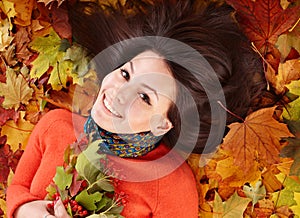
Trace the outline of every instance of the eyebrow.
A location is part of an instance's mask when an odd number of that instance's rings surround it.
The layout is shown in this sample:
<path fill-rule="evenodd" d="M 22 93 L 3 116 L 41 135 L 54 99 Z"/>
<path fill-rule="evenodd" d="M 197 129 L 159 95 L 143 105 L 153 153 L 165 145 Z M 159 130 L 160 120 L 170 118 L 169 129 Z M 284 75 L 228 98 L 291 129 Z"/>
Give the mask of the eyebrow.
<path fill-rule="evenodd" d="M 153 91 L 157 99 L 158 102 L 159 98 L 156 90 L 153 88 L 144 83 L 141 84 L 141 85 L 146 88 L 152 91 L 152 93 Z"/>
<path fill-rule="evenodd" d="M 133 62 L 131 61 L 129 61 L 130 67 L 130 69 L 133 75 L 135 72 L 134 71 Z"/>

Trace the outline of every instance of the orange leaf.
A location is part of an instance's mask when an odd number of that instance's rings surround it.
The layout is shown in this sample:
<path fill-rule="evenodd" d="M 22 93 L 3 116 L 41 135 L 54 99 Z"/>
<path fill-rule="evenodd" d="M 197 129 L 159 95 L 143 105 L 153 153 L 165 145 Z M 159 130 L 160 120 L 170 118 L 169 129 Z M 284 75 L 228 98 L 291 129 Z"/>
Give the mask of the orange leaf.
<path fill-rule="evenodd" d="M 280 0 L 255 0 L 257 1 L 249 0 L 226 0 L 226 2 L 233 6 L 237 12 L 237 20 L 244 30 L 245 33 L 249 38 L 264 55 L 266 51 L 266 46 L 275 44 L 279 35 L 280 35 L 292 27 L 296 22 L 299 17 L 299 13 L 300 7 L 289 8 L 285 10 L 283 10 L 280 4 Z"/>
<path fill-rule="evenodd" d="M 243 123 L 233 123 L 229 125 L 230 130 L 224 139 L 222 146 L 223 149 L 231 152 L 234 158 L 234 163 L 246 172 L 248 172 L 253 168 L 254 160 L 258 159 L 267 164 L 279 163 L 279 154 L 281 146 L 280 139 L 284 137 L 291 137 L 293 136 L 288 129 L 286 125 L 277 121 L 273 117 L 275 107 L 271 108 L 264 108 L 257 111 L 247 116 Z"/>

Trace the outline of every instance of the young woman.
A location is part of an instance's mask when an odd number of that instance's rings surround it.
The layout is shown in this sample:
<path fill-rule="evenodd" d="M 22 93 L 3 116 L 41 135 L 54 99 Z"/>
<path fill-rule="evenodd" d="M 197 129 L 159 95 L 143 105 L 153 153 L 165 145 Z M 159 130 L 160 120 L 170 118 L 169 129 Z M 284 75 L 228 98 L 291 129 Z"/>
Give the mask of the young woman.
<path fill-rule="evenodd" d="M 17 218 L 52 217 L 67 217 L 66 211 L 60 201 L 56 204 L 54 215 L 48 212 L 46 206 L 48 201 L 43 200 L 46 194 L 46 188 L 52 180 L 57 166 L 63 165 L 63 153 L 66 146 L 74 142 L 82 132 L 96 131 L 97 137 L 121 135 L 123 147 L 110 143 L 99 145 L 102 151 L 111 154 L 109 158 L 116 162 L 124 174 L 124 178 L 116 188 L 116 192 L 124 192 L 127 198 L 121 215 L 132 218 L 155 217 L 197 217 L 198 203 L 196 185 L 192 172 L 184 160 L 175 151 L 178 147 L 186 152 L 212 152 L 221 141 L 226 123 L 234 121 L 234 117 L 226 117 L 221 104 L 240 116 L 245 116 L 254 98 L 263 92 L 265 85 L 259 60 L 250 47 L 231 17 L 232 10 L 229 6 L 212 4 L 201 9 L 191 1 L 160 1 L 145 13 L 139 12 L 130 16 L 124 16 L 113 10 L 108 16 L 93 4 L 81 4 L 70 10 L 70 15 L 75 40 L 90 50 L 95 56 L 94 61 L 100 78 L 104 77 L 98 96 L 91 111 L 91 116 L 87 119 L 63 110 L 53 110 L 43 117 L 34 129 L 11 184 L 7 191 L 8 216 Z M 142 140 L 131 143 L 137 138 Z"/>

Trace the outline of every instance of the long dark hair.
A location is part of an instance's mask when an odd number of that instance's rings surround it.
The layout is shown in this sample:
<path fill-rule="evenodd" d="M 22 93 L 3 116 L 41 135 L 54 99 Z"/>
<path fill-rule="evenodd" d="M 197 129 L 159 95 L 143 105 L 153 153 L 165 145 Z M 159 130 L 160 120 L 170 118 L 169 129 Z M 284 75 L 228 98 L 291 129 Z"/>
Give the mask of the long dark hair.
<path fill-rule="evenodd" d="M 105 10 L 97 4 L 89 3 L 80 3 L 70 7 L 70 19 L 73 31 L 74 40 L 84 46 L 95 55 L 113 44 L 138 37 L 155 36 L 176 40 L 189 46 L 201 54 L 213 69 L 222 87 L 226 102 L 223 106 L 238 116 L 245 117 L 250 109 L 254 110 L 257 108 L 251 108 L 252 102 L 265 91 L 266 87 L 261 60 L 252 50 L 248 41 L 239 28 L 233 17 L 233 9 L 225 4 L 211 3 L 200 5 L 193 1 L 183 1 L 161 0 L 148 5 L 145 10 L 140 10 L 130 14 L 123 13 L 127 10 L 115 10 L 111 6 L 111 10 Z M 197 107 L 200 124 L 194 120 L 195 114 L 191 114 L 190 105 L 185 95 L 178 95 L 175 104 L 169 109 L 168 116 L 174 126 L 163 138 L 164 142 L 171 147 L 175 145 L 180 134 L 184 136 L 180 143 L 181 148 L 198 153 L 213 151 L 220 142 L 224 133 L 220 139 L 219 132 L 212 132 L 214 126 L 224 126 L 237 120 L 236 116 L 228 115 L 224 124 L 220 118 L 212 117 L 212 105 L 205 88 L 202 83 L 210 79 L 203 75 L 203 69 L 198 62 L 192 62 L 189 55 L 176 54 L 176 48 L 167 49 L 163 46 L 165 40 L 151 41 L 152 38 L 132 43 L 127 41 L 114 53 L 113 58 L 107 59 L 111 62 L 106 72 L 110 71 L 120 63 L 120 58 L 125 55 L 128 60 L 143 51 L 151 49 L 165 57 L 170 56 L 175 59 L 165 58 L 167 63 L 174 77 L 190 94 Z M 192 73 L 185 67 L 176 61 L 176 56 L 183 64 L 199 66 L 198 71 Z M 216 138 L 207 144 L 209 134 Z M 224 110 L 219 104 L 219 110 Z M 198 76 L 203 79 L 200 82 Z M 196 143 L 192 140 L 196 139 Z"/>

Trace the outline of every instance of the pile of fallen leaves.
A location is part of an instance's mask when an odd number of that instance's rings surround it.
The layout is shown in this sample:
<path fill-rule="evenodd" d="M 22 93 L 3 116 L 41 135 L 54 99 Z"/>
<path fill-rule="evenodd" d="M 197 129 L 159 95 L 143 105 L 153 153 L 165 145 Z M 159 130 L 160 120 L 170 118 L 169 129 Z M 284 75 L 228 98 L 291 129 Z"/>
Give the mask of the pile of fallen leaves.
<path fill-rule="evenodd" d="M 269 83 L 269 90 L 276 94 L 276 98 L 262 98 L 261 103 L 262 109 L 252 112 L 244 119 L 229 125 L 230 130 L 217 151 L 203 166 L 202 161 L 204 156 L 192 154 L 188 160 L 196 176 L 199 194 L 199 217 L 300 217 L 300 97 L 300 28 L 299 19 L 300 15 L 299 0 L 227 0 L 226 2 L 236 9 L 235 18 L 253 44 L 253 48 L 261 57 L 264 63 L 266 77 Z M 96 74 L 86 66 L 90 59 L 88 52 L 71 40 L 72 36 L 64 0 L 1 0 L 0 6 L 0 146 L 0 217 L 5 217 L 5 190 L 9 184 L 33 127 L 44 114 L 55 108 L 64 108 L 87 116 L 98 88 L 94 82 Z M 124 0 L 120 3 L 132 10 L 140 6 L 142 1 Z M 107 1 L 90 0 L 106 6 Z M 111 0 L 112 6 L 117 1 Z M 276 105 L 269 108 L 265 105 Z M 73 99 L 73 95 L 80 96 Z"/>

